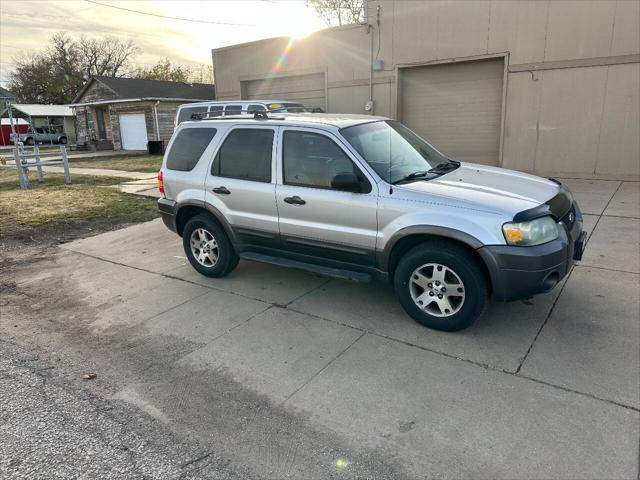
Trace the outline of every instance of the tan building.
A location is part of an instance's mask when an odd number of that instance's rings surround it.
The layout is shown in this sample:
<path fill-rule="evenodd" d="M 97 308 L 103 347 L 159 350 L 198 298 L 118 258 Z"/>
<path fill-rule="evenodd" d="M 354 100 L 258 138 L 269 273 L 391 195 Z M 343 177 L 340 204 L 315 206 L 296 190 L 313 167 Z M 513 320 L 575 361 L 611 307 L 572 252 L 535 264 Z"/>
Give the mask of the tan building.
<path fill-rule="evenodd" d="M 308 106 L 320 106 L 329 112 L 372 113 L 398 118 L 454 158 L 545 174 L 566 173 L 631 178 L 640 176 L 640 2 L 634 0 L 602 1 L 503 1 L 367 1 L 367 23 L 323 30 L 295 43 L 282 37 L 212 50 L 217 100 L 271 98 L 300 101 Z"/>

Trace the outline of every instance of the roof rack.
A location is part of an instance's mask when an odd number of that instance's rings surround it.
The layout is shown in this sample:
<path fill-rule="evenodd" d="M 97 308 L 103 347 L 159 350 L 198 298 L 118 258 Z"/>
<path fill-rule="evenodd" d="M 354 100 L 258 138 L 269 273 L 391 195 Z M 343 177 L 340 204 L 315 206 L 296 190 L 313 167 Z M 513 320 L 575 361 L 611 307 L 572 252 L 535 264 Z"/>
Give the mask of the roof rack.
<path fill-rule="evenodd" d="M 294 107 L 296 111 L 291 112 L 287 110 L 294 109 L 291 107 L 284 107 L 277 109 L 272 109 L 267 111 L 254 109 L 248 110 L 236 110 L 234 114 L 232 115 L 223 116 L 221 110 L 212 111 L 200 113 L 193 113 L 190 118 L 192 120 L 219 120 L 233 118 L 252 118 L 256 120 L 266 120 L 270 119 L 279 120 L 283 120 L 285 117 L 273 117 L 268 115 L 275 113 L 290 113 L 294 114 L 303 113 L 324 113 L 323 110 L 317 107 Z M 241 115 L 243 113 L 248 115 Z"/>
<path fill-rule="evenodd" d="M 240 115 L 235 114 L 223 116 L 220 111 L 215 111 L 199 113 L 193 113 L 190 118 L 192 120 L 214 120 L 237 119 L 250 119 L 252 118 L 256 120 L 283 120 L 285 117 L 277 117 L 269 116 L 269 113 L 273 113 L 277 111 L 272 111 L 240 110 L 236 110 Z M 246 113 L 246 115 L 242 115 L 242 113 Z"/>

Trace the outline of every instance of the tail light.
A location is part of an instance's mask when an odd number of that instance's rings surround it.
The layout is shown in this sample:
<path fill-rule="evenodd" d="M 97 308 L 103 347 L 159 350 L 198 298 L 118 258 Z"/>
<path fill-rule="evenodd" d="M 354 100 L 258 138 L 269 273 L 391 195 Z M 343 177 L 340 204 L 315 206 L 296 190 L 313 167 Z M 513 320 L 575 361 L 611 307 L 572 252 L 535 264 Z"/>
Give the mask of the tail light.
<path fill-rule="evenodd" d="M 165 191 L 164 191 L 163 172 L 164 171 L 160 170 L 157 177 L 158 187 L 159 193 L 164 196 Z"/>
<path fill-rule="evenodd" d="M 176 127 L 176 123 L 177 117 L 175 114 L 173 117 L 173 122 L 174 128 Z"/>

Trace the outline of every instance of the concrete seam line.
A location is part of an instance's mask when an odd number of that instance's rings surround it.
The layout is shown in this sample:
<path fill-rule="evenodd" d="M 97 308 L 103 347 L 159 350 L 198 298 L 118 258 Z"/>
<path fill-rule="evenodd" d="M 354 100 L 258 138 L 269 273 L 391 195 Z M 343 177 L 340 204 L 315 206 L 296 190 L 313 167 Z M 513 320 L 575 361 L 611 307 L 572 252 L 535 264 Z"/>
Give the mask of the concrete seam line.
<path fill-rule="evenodd" d="M 610 268 L 581 263 L 574 265 L 580 267 L 597 269 L 602 270 L 615 272 L 620 273 L 625 273 L 635 275 L 640 275 L 640 272 L 629 271 L 625 270 L 621 270 Z"/>
<path fill-rule="evenodd" d="M 248 318 L 228 329 L 224 332 L 216 336 L 209 341 L 204 344 L 198 348 L 203 348 L 209 345 L 218 339 L 229 333 L 234 330 L 244 325 L 250 321 L 257 316 L 267 311 L 272 308 L 277 307 L 272 304 L 267 304 L 266 308 L 263 309 L 249 316 Z M 190 353 L 186 355 L 187 357 Z"/>
<path fill-rule="evenodd" d="M 524 355 L 519 362 L 519 364 L 514 374 L 518 375 L 524 363 L 527 359 L 535 344 L 539 336 L 551 317 L 556 305 L 560 298 L 566 286 L 569 281 L 574 270 L 572 266 L 571 270 L 566 277 L 566 279 L 561 288 L 560 291 L 554 300 L 545 318 Z"/>
<path fill-rule="evenodd" d="M 177 308 L 180 307 L 193 300 L 195 300 L 209 293 L 210 292 L 204 292 L 196 296 L 190 298 L 184 301 L 170 307 L 156 314 L 155 314 L 148 318 L 145 318 L 141 323 L 141 324 L 146 322 Z"/>
<path fill-rule="evenodd" d="M 357 342 L 364 336 L 368 333 L 362 332 L 355 340 L 351 342 L 348 346 L 332 359 L 324 366 L 314 374 L 306 381 L 286 398 L 281 404 L 282 406 L 287 402 L 297 393 L 317 377 L 339 358 Z"/>
<path fill-rule="evenodd" d="M 222 289 L 221 288 L 208 285 L 204 285 L 193 281 L 184 279 L 164 273 L 155 272 L 150 270 L 125 264 L 112 260 L 107 259 L 90 254 L 62 247 L 66 251 L 109 263 L 155 275 L 161 276 L 168 279 L 180 281 L 205 288 L 253 300 L 259 301 L 263 303 L 272 304 L 270 303 L 258 298 L 243 294 Z"/>
<path fill-rule="evenodd" d="M 615 195 L 616 195 L 621 187 L 623 182 L 620 182 L 618 186 L 609 199 L 604 207 L 602 211 L 598 216 L 598 218 L 592 230 L 590 235 L 588 237 L 584 247 L 586 252 L 586 248 L 591 240 L 591 238 L 595 232 L 597 227 L 600 222 L 600 221 L 604 215 L 604 213 L 610 204 Z"/>
<path fill-rule="evenodd" d="M 330 282 L 334 280 L 333 278 L 326 278 L 325 281 L 308 291 L 302 294 L 288 302 L 281 307 L 286 308 L 289 306 L 289 305 L 298 300 L 326 285 Z"/>

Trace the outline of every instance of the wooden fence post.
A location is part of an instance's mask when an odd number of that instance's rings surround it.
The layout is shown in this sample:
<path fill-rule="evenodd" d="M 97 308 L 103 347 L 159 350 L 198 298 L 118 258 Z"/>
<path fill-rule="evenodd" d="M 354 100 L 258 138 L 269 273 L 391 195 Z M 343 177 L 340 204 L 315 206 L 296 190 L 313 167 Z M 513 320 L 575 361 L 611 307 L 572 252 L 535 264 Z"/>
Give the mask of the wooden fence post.
<path fill-rule="evenodd" d="M 44 182 L 43 173 L 41 162 L 40 154 L 38 145 L 34 145 L 34 154 L 36 161 L 37 179 L 38 183 L 42 183 Z"/>
<path fill-rule="evenodd" d="M 21 188 L 26 189 L 30 188 L 30 185 L 28 177 L 28 173 L 27 169 L 23 165 L 21 159 L 22 156 L 20 154 L 17 145 L 14 150 L 14 158 Z"/>
<path fill-rule="evenodd" d="M 65 147 L 66 146 L 62 145 L 60 147 L 62 159 L 64 170 L 65 182 L 66 184 L 70 184 L 72 183 L 69 169 L 69 164 Z"/>

